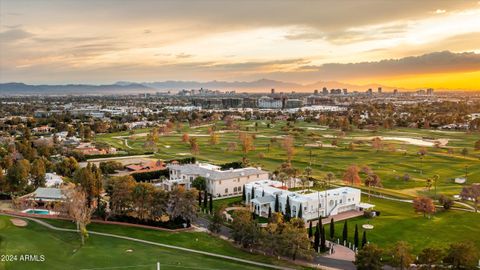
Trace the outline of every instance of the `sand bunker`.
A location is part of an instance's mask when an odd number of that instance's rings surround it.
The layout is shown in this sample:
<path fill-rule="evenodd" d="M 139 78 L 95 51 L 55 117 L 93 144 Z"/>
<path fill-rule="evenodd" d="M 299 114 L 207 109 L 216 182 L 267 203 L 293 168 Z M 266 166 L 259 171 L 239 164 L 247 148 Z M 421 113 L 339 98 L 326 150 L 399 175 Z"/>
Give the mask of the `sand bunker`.
<path fill-rule="evenodd" d="M 10 220 L 14 226 L 21 227 L 26 227 L 28 223 L 24 220 L 16 218 L 14 218 L 10 219 Z"/>
<path fill-rule="evenodd" d="M 400 137 L 378 136 L 372 136 L 366 137 L 359 136 L 357 137 L 344 137 L 344 139 L 359 140 L 365 140 L 370 141 L 375 138 L 377 137 L 385 141 L 399 141 L 418 146 L 431 147 L 435 146 L 437 143 L 442 147 L 447 145 L 449 141 L 448 139 L 441 139 L 431 140 L 415 138 L 405 137 Z M 327 134 L 322 137 L 329 138 L 335 138 L 335 136 Z"/>

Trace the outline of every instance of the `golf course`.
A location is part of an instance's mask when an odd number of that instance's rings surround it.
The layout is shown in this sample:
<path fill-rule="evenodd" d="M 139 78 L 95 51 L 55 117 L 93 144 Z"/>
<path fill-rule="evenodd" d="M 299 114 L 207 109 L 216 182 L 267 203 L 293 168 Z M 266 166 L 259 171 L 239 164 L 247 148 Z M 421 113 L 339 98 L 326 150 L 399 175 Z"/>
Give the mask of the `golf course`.
<path fill-rule="evenodd" d="M 0 215 L 0 255 L 13 255 L 10 262 L 5 256 L 0 264 L 0 269 L 113 269 L 117 268 L 138 269 L 155 269 L 157 261 L 161 263 L 161 269 L 265 269 L 265 267 L 257 266 L 229 260 L 176 249 L 168 248 L 112 237 L 91 234 L 83 247 L 78 233 L 53 230 L 29 220 L 27 227 L 17 227 L 12 224 L 9 217 Z M 88 228 L 93 231 L 125 236 L 157 243 L 165 244 L 239 258 L 254 261 L 258 261 L 273 265 L 294 266 L 276 260 L 272 258 L 248 253 L 236 248 L 230 242 L 216 238 L 202 232 L 185 232 L 173 233 L 154 230 L 99 224 L 91 224 Z M 67 221 L 43 220 L 57 227 L 74 229 L 74 224 Z M 36 255 L 37 261 L 23 261 L 26 255 Z M 40 261 L 42 254 L 44 259 Z"/>
<path fill-rule="evenodd" d="M 464 177 L 467 173 L 467 184 L 480 183 L 480 153 L 473 148 L 475 141 L 479 139 L 478 134 L 461 132 L 403 128 L 370 130 L 357 130 L 346 132 L 318 125 L 314 123 L 298 122 L 288 127 L 286 121 L 278 121 L 274 123 L 267 121 L 238 121 L 239 130 L 254 135 L 254 149 L 247 153 L 247 158 L 253 166 L 260 166 L 269 171 L 275 171 L 286 159 L 286 152 L 282 146 L 282 139 L 290 135 L 294 140 L 294 153 L 291 164 L 301 172 L 309 165 L 313 170 L 312 176 L 322 181 L 329 171 L 335 175 L 332 185 L 345 185 L 342 179 L 345 170 L 351 165 L 356 165 L 360 168 L 368 166 L 380 177 L 383 188 L 371 188 L 372 194 L 406 200 L 410 200 L 419 195 L 458 195 L 463 186 L 454 182 L 455 178 Z M 426 247 L 464 240 L 472 240 L 480 249 L 480 233 L 478 229 L 480 214 L 452 209 L 445 212 L 440 206 L 434 216 L 428 219 L 421 214 L 415 213 L 411 203 L 370 197 L 364 194 L 361 200 L 376 205 L 375 210 L 380 211 L 381 216 L 370 219 L 359 217 L 349 221 L 349 238 L 353 239 L 354 228 L 357 223 L 362 233 L 361 225 L 368 223 L 374 225 L 374 229 L 367 232 L 368 240 L 384 247 L 390 247 L 397 241 L 402 240 L 410 242 L 417 252 Z M 188 142 L 182 142 L 182 135 L 186 134 L 197 139 L 199 146 L 199 153 L 195 155 L 197 160 L 218 164 L 242 160 L 243 155 L 240 144 L 238 130 L 226 130 L 223 120 L 213 124 L 190 128 L 184 125 L 180 128 L 160 136 L 153 158 L 168 160 L 184 158 L 192 156 Z M 141 129 L 132 134 L 127 132 L 97 135 L 96 141 L 105 142 L 122 150 L 138 154 L 146 152 L 144 145 L 149 129 Z M 473 202 L 464 200 L 463 204 L 454 204 L 456 208 L 471 210 Z M 382 148 L 373 148 L 371 142 L 374 137 L 381 138 Z M 218 144 L 211 144 L 210 133 L 213 128 L 218 136 Z M 427 179 L 439 175 L 436 185 L 427 188 Z M 336 236 L 339 237 L 343 228 L 343 221 L 336 223 Z M 239 144 L 234 151 L 229 151 L 233 143 Z M 230 204 L 236 200 L 226 199 L 224 204 Z M 361 188 L 366 192 L 367 188 L 362 184 Z M 221 204 L 223 200 L 218 200 L 216 206 Z"/>

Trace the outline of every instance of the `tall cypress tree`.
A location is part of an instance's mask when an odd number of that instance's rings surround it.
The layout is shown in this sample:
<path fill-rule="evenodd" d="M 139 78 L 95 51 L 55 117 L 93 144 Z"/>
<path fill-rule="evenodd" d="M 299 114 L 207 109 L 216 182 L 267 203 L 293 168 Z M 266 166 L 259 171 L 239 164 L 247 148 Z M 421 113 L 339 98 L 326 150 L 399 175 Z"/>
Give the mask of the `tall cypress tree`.
<path fill-rule="evenodd" d="M 364 229 L 363 233 L 362 242 L 362 249 L 367 243 L 367 239 L 366 232 Z"/>
<path fill-rule="evenodd" d="M 265 191 L 263 189 L 262 191 L 262 197 L 266 196 L 265 195 Z"/>
<path fill-rule="evenodd" d="M 358 225 L 358 224 L 355 225 L 354 240 L 354 245 L 357 249 L 359 245 Z"/>
<path fill-rule="evenodd" d="M 200 208 L 202 205 L 202 194 L 200 191 L 198 194 L 198 204 Z"/>
<path fill-rule="evenodd" d="M 242 197 L 242 201 L 246 203 L 247 203 L 246 198 L 245 184 L 244 186 L 243 184 Z"/>
<path fill-rule="evenodd" d="M 308 234 L 309 238 L 312 238 L 313 234 L 312 220 L 311 222 L 310 220 L 309 225 Z"/>
<path fill-rule="evenodd" d="M 303 218 L 303 214 L 302 205 L 301 203 L 300 206 L 298 213 L 298 216 L 297 217 L 301 219 Z"/>
<path fill-rule="evenodd" d="M 268 209 L 268 219 L 270 219 L 272 214 L 270 205 Z"/>
<path fill-rule="evenodd" d="M 322 252 L 326 251 L 326 239 L 325 230 L 324 226 L 322 226 L 321 231 L 320 245 L 320 249 Z"/>
<path fill-rule="evenodd" d="M 318 252 L 320 243 L 320 228 L 318 222 L 317 224 L 315 234 L 314 243 L 313 247 L 316 252 Z"/>
<path fill-rule="evenodd" d="M 290 203 L 288 195 L 287 198 L 285 212 L 285 221 L 290 221 L 291 215 L 291 210 Z"/>
<path fill-rule="evenodd" d="M 330 236 L 331 240 L 333 240 L 335 235 L 335 231 L 334 220 L 335 219 L 331 218 L 330 225 Z"/>
<path fill-rule="evenodd" d="M 251 195 L 250 197 L 252 198 L 250 198 L 251 200 L 254 199 L 255 188 L 253 187 L 252 186 Z"/>
<path fill-rule="evenodd" d="M 276 195 L 274 207 L 274 211 L 276 212 L 279 212 L 279 196 L 277 193 Z"/>
<path fill-rule="evenodd" d="M 211 193 L 209 197 L 210 198 L 209 205 L 209 209 L 211 215 L 213 212 L 213 197 Z"/>
<path fill-rule="evenodd" d="M 203 206 L 204 209 L 208 208 L 207 207 L 208 198 L 208 194 L 207 191 L 204 191 Z"/>
<path fill-rule="evenodd" d="M 342 240 L 342 244 L 347 242 L 345 241 L 348 241 L 348 233 L 347 220 L 345 220 L 343 229 Z"/>

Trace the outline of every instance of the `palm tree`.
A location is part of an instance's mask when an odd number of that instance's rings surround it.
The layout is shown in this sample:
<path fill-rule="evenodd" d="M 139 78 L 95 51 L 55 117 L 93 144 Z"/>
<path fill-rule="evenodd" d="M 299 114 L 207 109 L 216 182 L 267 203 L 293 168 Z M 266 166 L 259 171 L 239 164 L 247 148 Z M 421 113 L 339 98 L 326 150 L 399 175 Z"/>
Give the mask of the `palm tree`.
<path fill-rule="evenodd" d="M 331 180 L 333 180 L 335 175 L 331 172 L 328 172 L 326 175 L 326 179 L 328 184 L 327 187 L 328 188 L 330 188 L 330 184 Z"/>
<path fill-rule="evenodd" d="M 310 181 L 310 178 L 313 170 L 312 169 L 310 166 L 307 166 L 304 170 L 304 176 L 306 176 L 301 178 L 304 178 L 307 182 Z M 302 183 L 304 186 L 304 180 L 302 179 Z M 309 191 L 309 187 L 308 185 L 308 189 Z"/>
<path fill-rule="evenodd" d="M 288 177 L 287 174 L 283 173 L 285 172 L 280 172 L 277 177 L 279 181 L 283 182 L 282 183 L 282 186 L 283 188 L 284 184 Z"/>
<path fill-rule="evenodd" d="M 440 178 L 441 177 L 437 174 L 435 174 L 432 178 L 433 183 L 434 187 L 434 197 L 436 200 L 437 196 L 437 183 Z"/>
<path fill-rule="evenodd" d="M 326 175 L 326 180 L 327 184 L 325 188 L 325 216 L 329 216 L 328 209 L 328 193 L 327 191 L 330 186 L 330 183 L 333 178 L 334 178 L 334 174 L 332 172 L 328 172 Z"/>

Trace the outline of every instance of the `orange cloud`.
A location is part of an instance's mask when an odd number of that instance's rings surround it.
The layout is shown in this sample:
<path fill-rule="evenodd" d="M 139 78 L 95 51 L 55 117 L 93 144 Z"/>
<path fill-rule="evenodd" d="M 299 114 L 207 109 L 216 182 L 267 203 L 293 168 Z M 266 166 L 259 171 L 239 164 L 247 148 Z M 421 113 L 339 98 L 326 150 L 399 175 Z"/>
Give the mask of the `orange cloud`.
<path fill-rule="evenodd" d="M 378 78 L 366 78 L 359 80 L 348 81 L 348 82 L 358 84 L 365 84 L 370 83 L 373 81 L 377 83 L 394 87 L 411 89 L 426 88 L 433 88 L 441 90 L 462 89 L 476 91 L 480 91 L 480 69 L 479 71 L 467 72 L 458 72 L 422 74 L 416 74 Z"/>

